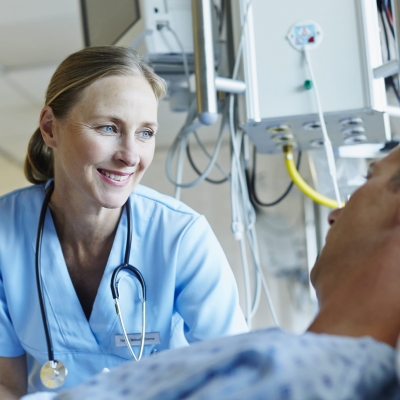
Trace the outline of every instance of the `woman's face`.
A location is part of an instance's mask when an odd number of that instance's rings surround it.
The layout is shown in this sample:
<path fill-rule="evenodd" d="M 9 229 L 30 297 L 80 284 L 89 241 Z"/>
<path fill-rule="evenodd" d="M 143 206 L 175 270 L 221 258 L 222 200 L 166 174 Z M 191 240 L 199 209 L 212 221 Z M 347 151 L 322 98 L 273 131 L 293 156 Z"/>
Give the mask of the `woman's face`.
<path fill-rule="evenodd" d="M 157 100 L 150 85 L 144 77 L 124 76 L 111 76 L 100 79 L 84 90 L 78 102 L 70 111 L 67 117 L 60 120 L 54 117 L 50 118 L 52 111 L 48 106 L 42 111 L 41 124 L 42 132 L 51 126 L 52 135 L 49 139 L 44 135 L 46 143 L 54 150 L 55 190 L 69 201 L 77 200 L 79 205 L 88 202 L 107 208 L 117 208 L 122 206 L 141 178 L 153 159 L 157 126 Z"/>

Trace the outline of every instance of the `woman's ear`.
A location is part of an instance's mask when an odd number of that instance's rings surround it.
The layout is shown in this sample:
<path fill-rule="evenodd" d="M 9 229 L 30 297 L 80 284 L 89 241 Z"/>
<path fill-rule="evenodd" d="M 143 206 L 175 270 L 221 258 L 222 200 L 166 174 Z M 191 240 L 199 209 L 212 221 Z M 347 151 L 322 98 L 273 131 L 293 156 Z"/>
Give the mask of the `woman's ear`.
<path fill-rule="evenodd" d="M 39 123 L 41 133 L 44 141 L 48 147 L 52 148 L 56 148 L 56 142 L 54 132 L 55 121 L 55 117 L 52 108 L 49 106 L 45 106 L 42 110 L 40 116 L 40 125 Z"/>

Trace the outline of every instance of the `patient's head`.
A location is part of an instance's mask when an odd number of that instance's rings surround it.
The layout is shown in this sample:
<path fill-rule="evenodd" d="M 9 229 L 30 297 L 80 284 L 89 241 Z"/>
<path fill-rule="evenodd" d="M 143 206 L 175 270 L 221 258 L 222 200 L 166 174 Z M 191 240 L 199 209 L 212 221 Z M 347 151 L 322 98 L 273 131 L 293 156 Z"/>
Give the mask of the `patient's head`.
<path fill-rule="evenodd" d="M 390 153 L 387 157 L 371 165 L 366 183 L 355 192 L 343 209 L 333 211 L 328 218 L 331 227 L 326 240 L 326 244 L 311 274 L 311 279 L 316 289 L 321 309 L 343 298 L 353 302 L 364 301 L 369 298 L 374 300 L 376 307 L 380 306 L 384 307 L 390 301 L 396 302 L 394 296 L 400 296 L 400 147 Z M 400 309 L 400 300 L 396 305 Z"/>

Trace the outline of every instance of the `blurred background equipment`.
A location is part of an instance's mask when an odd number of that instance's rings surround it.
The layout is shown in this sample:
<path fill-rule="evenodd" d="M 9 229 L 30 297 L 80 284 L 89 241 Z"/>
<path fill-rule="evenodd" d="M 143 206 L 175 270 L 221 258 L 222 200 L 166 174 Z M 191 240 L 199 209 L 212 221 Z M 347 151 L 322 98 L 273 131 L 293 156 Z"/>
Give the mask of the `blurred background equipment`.
<path fill-rule="evenodd" d="M 67 55 L 86 46 L 114 44 L 134 48 L 150 61 L 155 69 L 169 83 L 169 93 L 159 106 L 159 130 L 157 134 L 157 148 L 153 164 L 145 174 L 143 183 L 182 200 L 207 217 L 226 253 L 238 282 L 242 307 L 251 328 L 260 328 L 278 323 L 290 331 L 299 332 L 306 328 L 318 308 L 308 275 L 325 241 L 329 209 L 304 196 L 292 180 L 329 200 L 328 205 L 342 204 L 363 183 L 369 161 L 384 156 L 387 150 L 398 143 L 400 124 L 398 68 L 399 47 L 397 26 L 400 22 L 397 3 L 387 0 L 281 0 L 85 0 L 0 0 L 0 123 L 0 194 L 27 184 L 22 174 L 22 166 L 29 138 L 37 126 L 45 89 L 55 68 Z"/>
<path fill-rule="evenodd" d="M 244 68 L 245 79 L 248 86 L 246 93 L 245 123 L 244 128 L 255 144 L 259 152 L 266 153 L 280 152 L 282 144 L 293 144 L 304 150 L 322 147 L 323 138 L 315 90 L 317 79 L 322 111 L 333 147 L 361 143 L 381 143 L 390 139 L 390 127 L 385 113 L 387 105 L 384 80 L 374 78 L 373 69 L 382 65 L 382 53 L 380 39 L 377 7 L 373 1 L 359 0 L 332 2 L 309 1 L 303 4 L 288 0 L 271 4 L 267 1 L 253 0 L 248 18 L 248 29 L 245 33 L 244 46 L 248 48 Z M 310 69 L 311 65 L 314 72 L 314 79 Z"/>

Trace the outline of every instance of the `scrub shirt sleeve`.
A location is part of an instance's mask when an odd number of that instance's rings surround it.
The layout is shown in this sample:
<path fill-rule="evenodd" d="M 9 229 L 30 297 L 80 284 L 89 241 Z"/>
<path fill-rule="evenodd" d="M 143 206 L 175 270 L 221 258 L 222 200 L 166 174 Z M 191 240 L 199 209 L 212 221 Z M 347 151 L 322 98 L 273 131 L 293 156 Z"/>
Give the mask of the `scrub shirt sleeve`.
<path fill-rule="evenodd" d="M 199 216 L 187 228 L 180 241 L 177 256 L 177 268 L 175 304 L 176 309 L 184 321 L 184 332 L 186 339 L 189 343 L 221 336 L 230 335 L 247 332 L 248 328 L 239 304 L 236 282 L 223 250 L 204 216 Z"/>
<path fill-rule="evenodd" d="M 4 284 L 2 275 L 0 270 L 0 357 L 17 357 L 25 354 L 25 350 L 23 349 L 14 329 L 11 319 L 7 303 L 6 296 L 4 288 Z M 24 310 L 20 310 L 21 312 Z"/>

